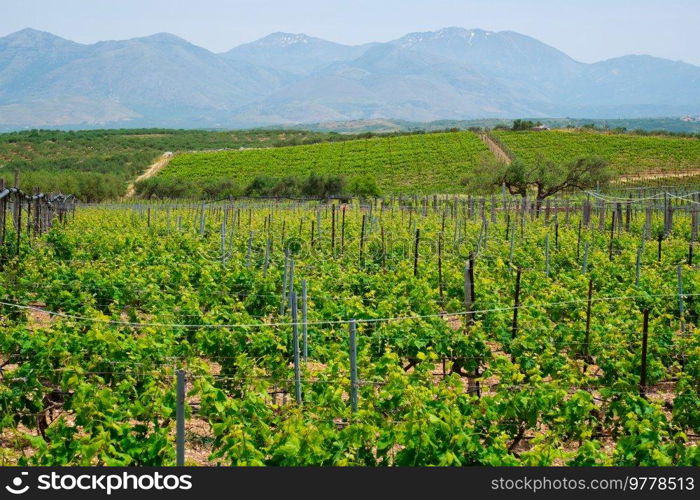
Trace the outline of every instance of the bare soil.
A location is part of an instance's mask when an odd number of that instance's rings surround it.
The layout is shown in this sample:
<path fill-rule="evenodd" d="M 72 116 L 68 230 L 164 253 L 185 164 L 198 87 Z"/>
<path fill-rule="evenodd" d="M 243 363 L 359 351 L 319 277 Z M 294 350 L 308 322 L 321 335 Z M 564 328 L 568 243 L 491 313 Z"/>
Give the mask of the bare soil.
<path fill-rule="evenodd" d="M 132 198 L 135 194 L 135 185 L 136 183 L 150 178 L 154 176 L 167 166 L 174 156 L 173 152 L 166 152 L 154 163 L 148 167 L 144 173 L 138 177 L 128 186 L 127 191 L 124 197 L 126 199 Z"/>

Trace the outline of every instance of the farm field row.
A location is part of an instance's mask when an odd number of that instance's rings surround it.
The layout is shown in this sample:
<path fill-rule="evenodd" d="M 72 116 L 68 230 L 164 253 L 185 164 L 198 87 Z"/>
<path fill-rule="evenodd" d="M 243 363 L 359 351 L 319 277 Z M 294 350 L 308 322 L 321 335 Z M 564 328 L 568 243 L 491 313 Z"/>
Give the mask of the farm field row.
<path fill-rule="evenodd" d="M 700 139 L 665 136 L 649 136 L 629 134 L 606 133 L 589 131 L 553 131 L 542 132 L 518 131 L 493 131 L 492 135 L 498 139 L 515 157 L 528 162 L 535 162 L 540 155 L 547 160 L 559 162 L 571 161 L 581 157 L 594 155 L 602 157 L 621 174 L 634 174 L 642 172 L 666 172 L 700 168 Z"/>
<path fill-rule="evenodd" d="M 663 212 L 655 207 L 648 220 L 643 206 L 632 204 L 629 216 L 613 219 L 614 203 L 582 224 L 581 212 L 517 213 L 518 199 L 501 211 L 459 200 L 407 207 L 376 202 L 372 206 L 286 203 L 162 204 L 84 207 L 39 238 L 21 236 L 19 253 L 9 219 L 0 282 L 0 366 L 0 460 L 3 464 L 62 465 L 173 465 L 175 458 L 176 370 L 186 372 L 186 461 L 191 464 L 304 466 L 309 465 L 700 465 L 700 274 L 688 254 L 693 228 L 688 205 L 678 206 L 666 231 Z M 350 320 L 356 320 L 356 378 L 352 369 Z M 643 354 L 643 311 L 649 314 L 647 356 Z M 292 291 L 299 299 L 298 316 L 293 315 Z"/>
<path fill-rule="evenodd" d="M 280 179 L 287 177 L 305 177 L 311 175 L 341 175 L 350 178 L 373 177 L 383 193 L 429 193 L 438 192 L 451 193 L 464 191 L 459 181 L 469 174 L 471 168 L 490 154 L 483 143 L 476 134 L 469 132 L 453 132 L 395 136 L 269 149 L 186 154 L 177 156 L 158 177 L 165 180 L 188 181 L 193 178 L 208 180 L 227 179 L 240 188 L 247 186 L 257 177 Z"/>

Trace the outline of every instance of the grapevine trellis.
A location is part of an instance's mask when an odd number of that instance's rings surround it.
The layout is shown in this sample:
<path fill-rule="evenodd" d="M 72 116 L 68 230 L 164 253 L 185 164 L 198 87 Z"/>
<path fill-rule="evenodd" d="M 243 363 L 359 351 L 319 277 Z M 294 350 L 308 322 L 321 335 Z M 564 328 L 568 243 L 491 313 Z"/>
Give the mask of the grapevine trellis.
<path fill-rule="evenodd" d="M 40 421 L 41 435 L 55 448 L 74 431 L 53 423 L 54 413 L 75 415 L 85 428 L 84 391 L 100 389 L 137 406 L 123 408 L 133 420 L 157 418 L 165 430 L 152 429 L 141 437 L 161 451 L 140 456 L 120 441 L 123 454 L 140 463 L 184 463 L 193 426 L 202 420 L 212 427 L 215 462 L 254 463 L 299 463 L 273 436 L 301 439 L 295 422 L 323 430 L 328 444 L 370 428 L 388 439 L 392 426 L 404 433 L 387 448 L 386 463 L 404 463 L 412 429 L 437 433 L 451 421 L 482 449 L 495 449 L 510 461 L 528 456 L 522 442 L 556 434 L 558 423 L 543 410 L 532 409 L 550 430 L 531 425 L 515 408 L 536 397 L 544 407 L 551 398 L 563 407 L 584 397 L 589 412 L 601 412 L 591 436 L 568 427 L 558 439 L 591 440 L 593 435 L 636 435 L 604 419 L 621 404 L 672 407 L 676 431 L 689 435 L 681 448 L 695 449 L 699 423 L 693 413 L 700 389 L 692 368 L 697 361 L 700 284 L 694 257 L 698 226 L 699 193 L 660 193 L 632 198 L 593 193 L 541 201 L 504 195 L 407 197 L 346 203 L 328 202 L 225 200 L 215 203 L 133 203 L 99 207 L 77 205 L 74 223 L 51 231 L 63 234 L 58 247 L 50 241 L 27 250 L 27 263 L 56 267 L 27 274 L 32 288 L 5 291 L 0 307 L 11 319 L 40 314 L 74 340 L 46 355 L 6 338 L 0 364 L 18 367 L 3 374 L 3 381 L 23 388 L 40 373 L 30 392 L 39 391 L 44 399 L 0 396 L 3 413 L 22 422 Z M 82 238 L 97 246 L 91 224 L 110 232 L 101 248 L 81 248 Z M 646 456 L 628 438 L 622 442 L 636 458 Z M 666 448 L 677 441 L 660 431 L 658 445 Z M 487 458 L 465 448 L 462 453 L 477 464 Z M 479 416 L 491 406 L 503 408 L 504 415 Z M 45 449 L 34 460 L 52 461 L 52 448 Z M 443 397 L 452 403 L 428 413 Z M 332 463 L 331 458 L 311 458 L 309 463 Z M 132 380 L 132 397 L 120 380 Z M 121 255 L 135 259 L 133 266 L 121 263 Z M 589 415 L 581 415 L 579 427 L 586 429 Z M 142 390 L 156 398 L 148 402 L 138 395 Z M 117 336 L 124 345 L 110 344 L 109 335 Z M 245 446 L 250 441 L 262 450 L 260 454 Z M 417 463 L 439 463 L 437 455 Z M 188 281 L 197 279 L 198 288 L 188 289 Z M 158 351 L 145 342 L 163 342 Z M 393 397 L 403 402 L 398 408 L 389 403 Z M 80 275 L 82 268 L 98 273 Z"/>
<path fill-rule="evenodd" d="M 29 236 L 40 236 L 52 227 L 55 219 L 62 223 L 67 221 L 68 215 L 74 211 L 77 200 L 71 195 L 54 194 L 50 195 L 42 193 L 36 188 L 32 194 L 25 193 L 17 187 L 17 179 L 15 179 L 15 187 L 6 188 L 4 180 L 0 179 L 0 245 L 5 246 L 9 243 L 7 221 L 11 219 L 11 229 L 14 233 L 14 251 L 19 254 L 20 248 L 19 244 L 24 231 Z"/>

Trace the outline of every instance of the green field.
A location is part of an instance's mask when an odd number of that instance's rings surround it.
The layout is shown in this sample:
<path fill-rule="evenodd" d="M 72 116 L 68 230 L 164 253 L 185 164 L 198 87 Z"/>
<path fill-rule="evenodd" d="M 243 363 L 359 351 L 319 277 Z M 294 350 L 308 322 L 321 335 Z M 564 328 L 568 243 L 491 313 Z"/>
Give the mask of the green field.
<path fill-rule="evenodd" d="M 178 155 L 157 178 L 164 182 L 202 180 L 229 180 L 235 187 L 242 188 L 248 185 L 257 177 L 264 176 L 280 179 L 286 177 L 306 177 L 313 173 L 321 175 L 342 175 L 351 179 L 355 177 L 374 177 L 382 193 L 447 193 L 458 192 L 464 189 L 460 182 L 482 158 L 491 154 L 477 135 L 471 132 L 454 132 L 382 137 L 312 145 L 276 148 L 189 154 Z"/>
<path fill-rule="evenodd" d="M 71 193 L 86 202 L 121 198 L 130 183 L 166 151 L 176 152 L 176 157 L 161 174 L 137 186 L 137 193 L 143 197 L 172 198 L 219 198 L 244 194 L 253 181 L 262 177 L 274 182 L 291 178 L 298 183 L 314 174 L 324 176 L 342 176 L 349 184 L 355 179 L 375 181 L 380 194 L 405 193 L 459 193 L 466 189 L 461 182 L 473 168 L 491 154 L 473 131 L 379 135 L 355 135 L 308 131 L 268 130 L 212 131 L 151 129 L 133 130 L 57 131 L 29 131 L 0 134 L 0 177 L 12 184 L 15 171 L 20 172 L 20 187 L 27 192 L 36 187 L 45 192 Z M 700 168 L 700 139 L 666 135 L 642 135 L 583 131 L 515 132 L 498 130 L 493 133 L 514 155 L 526 161 L 534 161 L 540 153 L 550 160 L 563 161 L 590 155 L 601 155 L 622 173 L 661 172 Z M 695 181 L 691 178 L 662 180 L 661 184 L 688 185 Z"/>
<path fill-rule="evenodd" d="M 549 160 L 560 161 L 569 161 L 580 157 L 594 155 L 604 157 L 613 168 L 624 174 L 642 172 L 660 172 L 700 168 L 700 139 L 666 136 L 648 136 L 628 134 L 617 134 L 583 131 L 516 132 L 499 130 L 492 133 L 514 156 L 527 162 L 535 161 L 540 154 Z"/>
<path fill-rule="evenodd" d="M 167 151 L 177 152 L 244 147 L 273 147 L 283 145 L 306 144 L 322 141 L 343 140 L 354 137 L 321 132 L 270 130 L 213 131 L 154 129 L 131 129 L 127 130 L 58 131 L 37 130 L 0 134 L 0 177 L 13 183 L 15 170 L 20 173 L 20 188 L 30 192 L 35 186 L 45 192 L 60 192 L 74 194 L 83 201 L 98 201 L 117 198 L 125 193 L 128 183 L 142 173 L 150 163 Z"/>

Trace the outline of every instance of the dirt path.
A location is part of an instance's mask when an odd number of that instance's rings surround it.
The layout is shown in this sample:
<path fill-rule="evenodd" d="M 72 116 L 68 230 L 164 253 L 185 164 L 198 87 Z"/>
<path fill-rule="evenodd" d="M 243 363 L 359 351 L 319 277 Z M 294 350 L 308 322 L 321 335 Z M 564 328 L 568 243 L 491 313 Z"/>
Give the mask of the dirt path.
<path fill-rule="evenodd" d="M 617 179 L 617 183 L 626 183 L 639 181 L 652 180 L 667 178 L 679 178 L 700 176 L 700 169 L 690 169 L 679 172 L 650 172 L 635 174 L 624 175 Z"/>
<path fill-rule="evenodd" d="M 487 146 L 490 151 L 496 156 L 497 160 L 506 164 L 509 165 L 513 162 L 512 161 L 508 154 L 490 137 L 486 134 L 479 134 L 481 139 Z"/>
<path fill-rule="evenodd" d="M 126 199 L 132 198 L 135 194 L 135 184 L 140 181 L 153 177 L 164 168 L 165 168 L 174 156 L 172 152 L 166 152 L 154 163 L 148 167 L 146 171 L 129 184 L 127 191 L 124 197 Z"/>

